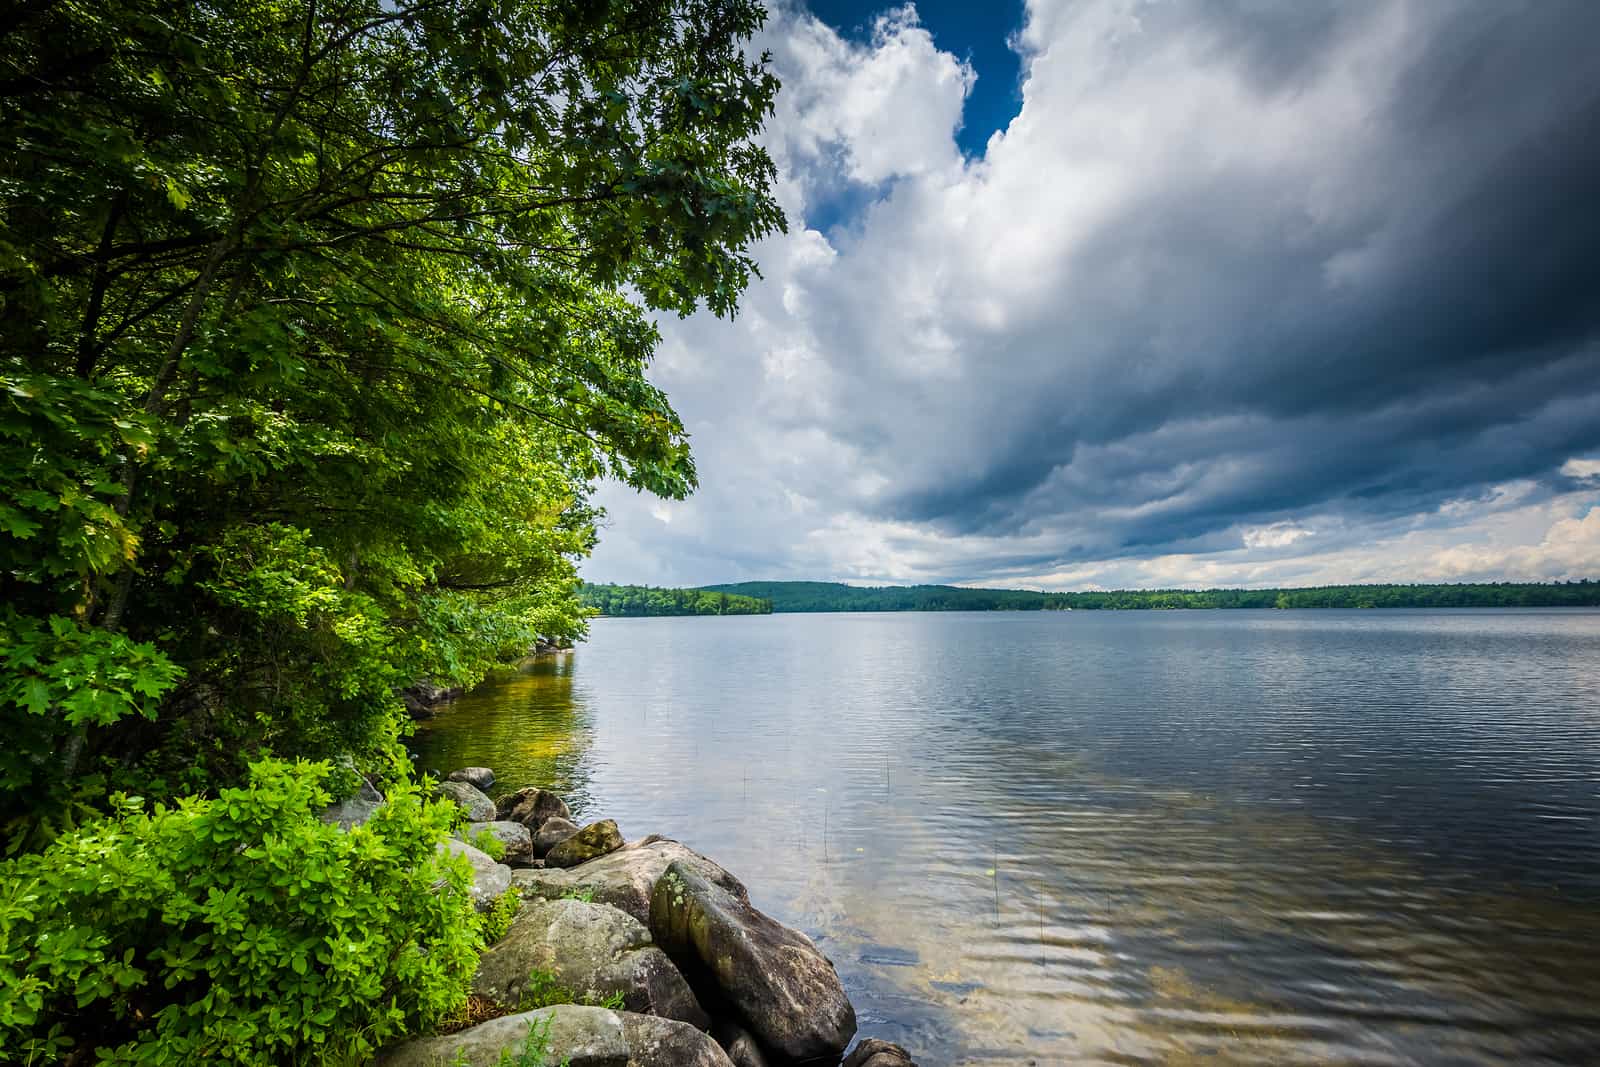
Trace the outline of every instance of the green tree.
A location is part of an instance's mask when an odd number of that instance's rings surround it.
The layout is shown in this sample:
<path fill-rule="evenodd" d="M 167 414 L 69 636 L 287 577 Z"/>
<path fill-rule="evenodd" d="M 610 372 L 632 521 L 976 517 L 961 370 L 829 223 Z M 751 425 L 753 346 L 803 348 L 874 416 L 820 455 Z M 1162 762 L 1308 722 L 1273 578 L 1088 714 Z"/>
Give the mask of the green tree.
<path fill-rule="evenodd" d="M 777 83 L 743 48 L 764 13 L 750 0 L 652 0 L 559 4 L 512 0 L 226 0 L 210 3 L 74 2 L 16 4 L 0 25 L 0 587 L 3 592 L 0 799 L 14 836 L 124 783 L 161 796 L 236 779 L 261 750 L 393 760 L 401 721 L 393 689 L 421 674 L 469 682 L 541 634 L 581 631 L 574 566 L 595 538 L 589 486 L 603 475 L 670 497 L 696 483 L 682 423 L 643 373 L 658 338 L 651 313 L 730 312 L 753 270 L 751 243 L 784 223 L 768 191 L 773 165 L 754 141 Z"/>

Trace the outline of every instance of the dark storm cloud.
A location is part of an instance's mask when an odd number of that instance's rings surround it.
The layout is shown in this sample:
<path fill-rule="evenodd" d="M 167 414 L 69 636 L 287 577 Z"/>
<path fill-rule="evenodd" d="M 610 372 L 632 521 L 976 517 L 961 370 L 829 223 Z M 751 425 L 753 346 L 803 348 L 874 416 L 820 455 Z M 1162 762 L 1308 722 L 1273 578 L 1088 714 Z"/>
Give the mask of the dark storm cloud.
<path fill-rule="evenodd" d="M 1097 542 L 1065 547 L 1064 559 L 1115 550 L 1164 548 L 1240 522 L 1326 506 L 1377 516 L 1417 511 L 1494 481 L 1554 474 L 1570 456 L 1600 446 L 1600 355 L 1593 342 L 1600 332 L 1600 69 L 1591 47 L 1600 37 L 1600 5 L 1539 3 L 1515 8 L 1430 5 L 1406 66 L 1368 100 L 1370 139 L 1350 144 L 1349 167 L 1329 180 L 1358 185 L 1367 208 L 1321 224 L 1307 219 L 1298 189 L 1259 169 L 1173 175 L 1111 217 L 1073 255 L 1106 277 L 1140 276 L 1145 303 L 1108 312 L 1092 276 L 1063 289 L 1063 304 L 1080 314 L 1043 319 L 1028 333 L 969 340 L 1023 370 L 1023 386 L 1006 396 L 1005 429 L 968 443 L 989 453 L 980 469 L 917 478 L 881 502 L 881 514 L 961 533 L 1015 534 L 1039 519 L 1138 499 L 1172 506 L 1118 523 Z M 1326 53 L 1353 31 L 1332 12 L 1299 5 L 1166 6 L 1137 47 L 1157 47 L 1167 33 L 1213 42 L 1201 54 L 1243 64 L 1252 83 L 1282 94 L 1326 67 Z M 1138 440 L 1137 455 L 1095 457 L 1086 477 L 1051 481 L 1089 446 Z M 1350 278 L 1329 275 L 1341 252 L 1350 256 Z M 1217 129 L 1217 137 L 1252 137 L 1249 129 Z M 1204 21 L 1172 25 L 1178 11 Z M 1089 330 L 1098 356 L 1080 350 Z M 1192 432 L 1159 434 L 1184 423 Z"/>
<path fill-rule="evenodd" d="M 770 137 L 795 227 L 759 252 L 766 279 L 749 292 L 740 321 L 668 323 L 662 379 L 694 432 L 704 488 L 687 505 L 618 514 L 602 576 L 683 581 L 789 577 L 907 580 L 1196 581 L 1493 574 L 1497 557 L 1525 576 L 1600 569 L 1600 521 L 1575 518 L 1600 487 L 1600 211 L 1592 204 L 1600 182 L 1600 4 L 1559 2 L 1185 3 L 1033 0 L 1023 35 L 1024 108 L 980 160 L 963 160 L 953 138 L 970 78 L 902 10 L 851 44 L 787 7 L 767 40 L 786 85 Z"/>

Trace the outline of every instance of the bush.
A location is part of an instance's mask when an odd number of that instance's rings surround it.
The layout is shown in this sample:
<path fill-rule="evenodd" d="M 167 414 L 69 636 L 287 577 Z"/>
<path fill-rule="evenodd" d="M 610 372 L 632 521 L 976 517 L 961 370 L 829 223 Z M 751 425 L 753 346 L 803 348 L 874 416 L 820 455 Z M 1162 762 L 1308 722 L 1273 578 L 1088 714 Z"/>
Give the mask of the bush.
<path fill-rule="evenodd" d="M 115 814 L 60 838 L 45 852 L 0 863 L 0 1062 L 105 1061 L 134 1064 L 266 1064 L 359 1061 L 396 1035 L 429 1026 L 459 1009 L 482 942 L 482 926 L 468 898 L 466 864 L 435 852 L 453 817 L 453 807 L 401 786 L 369 822 L 348 832 L 319 820 L 332 770 L 328 764 L 266 760 L 253 764 L 246 787 L 147 809 L 139 797 L 117 797 Z"/>

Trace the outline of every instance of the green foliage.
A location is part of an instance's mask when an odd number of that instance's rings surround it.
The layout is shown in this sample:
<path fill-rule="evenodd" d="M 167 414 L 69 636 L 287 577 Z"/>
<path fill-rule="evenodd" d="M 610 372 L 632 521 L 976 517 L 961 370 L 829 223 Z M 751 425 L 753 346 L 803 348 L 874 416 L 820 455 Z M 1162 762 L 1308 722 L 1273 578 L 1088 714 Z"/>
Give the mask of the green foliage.
<path fill-rule="evenodd" d="M 590 992 L 581 994 L 562 984 L 556 975 L 537 968 L 532 968 L 520 998 L 518 1010 L 523 1012 L 563 1004 L 579 1004 L 617 1010 L 625 1009 L 625 997 L 619 990 L 603 996 Z"/>
<path fill-rule="evenodd" d="M 584 903 L 592 903 L 595 895 L 595 889 L 592 887 L 578 888 L 570 889 L 563 893 L 559 899 L 568 900 L 575 900 Z"/>
<path fill-rule="evenodd" d="M 402 775 L 404 716 L 393 690 L 418 677 L 469 685 L 545 636 L 580 636 L 587 614 L 576 597 L 576 564 L 595 544 L 594 483 L 604 476 L 668 497 L 689 493 L 696 479 L 682 422 L 645 373 L 659 339 L 653 314 L 730 313 L 755 268 L 751 245 L 784 222 L 771 193 L 772 162 L 755 140 L 778 85 L 745 46 L 765 15 L 755 0 L 628 0 L 600 5 L 519 0 L 226 0 L 204 5 L 111 0 L 21 6 L 6 20 L 0 65 L 0 521 L 0 732 L 0 816 L 13 846 L 32 846 L 121 788 L 156 799 L 231 785 L 264 753 L 355 757 L 367 770 Z"/>
<path fill-rule="evenodd" d="M 505 845 L 493 831 L 488 829 L 484 829 L 477 832 L 468 843 L 488 855 L 494 860 L 499 861 L 503 859 L 505 854 Z"/>
<path fill-rule="evenodd" d="M 508 1049 L 502 1050 L 498 1060 L 499 1067 L 548 1067 L 549 1046 L 550 1042 L 549 1032 L 552 1024 L 552 1018 L 548 1017 L 530 1021 L 528 1031 L 522 1044 L 514 1051 Z"/>
<path fill-rule="evenodd" d="M 1577 582 L 1523 583 L 1361 585 L 1292 589 L 1137 590 L 1062 593 L 941 586 L 863 587 L 818 582 L 750 582 L 706 587 L 692 592 L 746 596 L 769 602 L 775 612 L 1069 610 L 1132 610 L 1270 608 L 1419 608 L 1600 606 L 1600 583 L 1587 580 Z"/>
<path fill-rule="evenodd" d="M 603 616 L 669 616 L 770 614 L 773 608 L 770 600 L 713 590 L 678 589 L 586 583 L 579 588 L 579 596 L 584 606 Z"/>
<path fill-rule="evenodd" d="M 397 788 L 368 823 L 348 832 L 318 820 L 331 770 L 326 763 L 263 761 L 253 766 L 246 787 L 222 790 L 216 800 L 185 799 L 172 806 L 119 796 L 113 816 L 62 836 L 48 850 L 0 865 L 0 1059 L 48 1061 L 71 1049 L 91 1050 L 112 1062 L 150 1064 L 218 1063 L 269 1064 L 363 1056 L 390 1036 L 434 1023 L 459 1007 L 481 943 L 464 862 L 435 852 L 454 812 L 448 802 L 425 803 L 416 791 Z"/>
<path fill-rule="evenodd" d="M 490 908 L 482 917 L 482 937 L 485 944 L 492 944 L 504 938 L 521 907 L 521 898 L 518 892 L 513 889 L 501 894 Z"/>

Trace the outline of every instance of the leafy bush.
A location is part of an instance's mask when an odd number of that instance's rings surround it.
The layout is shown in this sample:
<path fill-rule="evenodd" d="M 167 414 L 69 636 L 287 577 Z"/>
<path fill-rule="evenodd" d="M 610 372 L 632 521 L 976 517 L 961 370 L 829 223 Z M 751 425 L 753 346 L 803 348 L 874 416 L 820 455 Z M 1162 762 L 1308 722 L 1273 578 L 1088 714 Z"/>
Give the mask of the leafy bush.
<path fill-rule="evenodd" d="M 359 1060 L 389 1038 L 433 1023 L 459 1008 L 482 941 L 482 926 L 468 898 L 466 864 L 435 851 L 454 814 L 448 802 L 425 802 L 415 790 L 401 786 L 367 823 L 348 832 L 319 821 L 332 768 L 327 764 L 265 760 L 252 765 L 246 787 L 222 790 L 216 799 L 189 798 L 147 809 L 141 798 L 118 796 L 115 815 L 60 837 L 46 852 L 0 863 L 0 1062 L 50 1062 L 74 1052 L 128 1064 L 269 1064 Z"/>
<path fill-rule="evenodd" d="M 521 897 L 514 888 L 500 895 L 492 906 L 482 917 L 482 926 L 483 939 L 486 944 L 492 944 L 502 939 L 509 930 L 521 907 Z"/>

